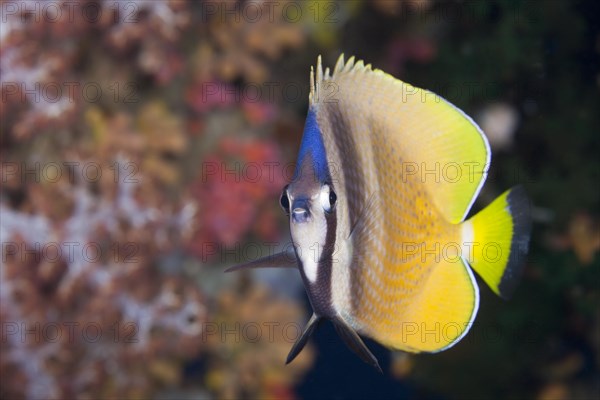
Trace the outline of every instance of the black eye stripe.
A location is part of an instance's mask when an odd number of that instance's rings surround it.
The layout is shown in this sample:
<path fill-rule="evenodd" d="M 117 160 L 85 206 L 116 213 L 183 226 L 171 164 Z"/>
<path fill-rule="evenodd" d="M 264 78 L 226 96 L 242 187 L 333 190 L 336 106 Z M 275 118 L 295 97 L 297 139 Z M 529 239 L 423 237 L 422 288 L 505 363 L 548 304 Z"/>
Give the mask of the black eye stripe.
<path fill-rule="evenodd" d="M 280 204 L 283 209 L 286 213 L 287 214 L 289 214 L 290 210 L 290 204 L 289 199 L 287 194 L 287 190 L 289 185 L 287 185 L 283 188 L 282 193 L 280 199 Z"/>

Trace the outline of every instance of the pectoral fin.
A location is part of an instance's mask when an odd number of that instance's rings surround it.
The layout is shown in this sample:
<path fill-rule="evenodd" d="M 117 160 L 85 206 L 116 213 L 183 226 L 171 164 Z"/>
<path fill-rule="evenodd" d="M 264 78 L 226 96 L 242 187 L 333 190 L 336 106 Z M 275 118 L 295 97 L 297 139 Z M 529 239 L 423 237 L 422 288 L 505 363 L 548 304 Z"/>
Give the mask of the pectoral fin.
<path fill-rule="evenodd" d="M 226 273 L 245 269 L 266 268 L 298 268 L 296 256 L 291 246 L 288 246 L 288 250 L 252 261 L 247 263 L 237 265 L 227 268 L 224 272 Z"/>
<path fill-rule="evenodd" d="M 373 230 L 375 225 L 383 218 L 381 207 L 381 203 L 377 202 L 377 198 L 381 196 L 381 193 L 375 192 L 371 194 L 366 202 L 359 211 L 359 215 L 351 229 L 348 239 L 364 240 L 365 236 L 368 237 Z"/>
<path fill-rule="evenodd" d="M 375 356 L 370 351 L 356 332 L 342 320 L 337 318 L 331 319 L 338 334 L 349 348 L 356 354 L 366 363 L 377 369 L 381 373 L 383 373 Z"/>
<path fill-rule="evenodd" d="M 305 346 L 310 336 L 314 331 L 318 325 L 321 318 L 317 316 L 313 313 L 305 328 L 303 333 L 293 346 L 286 360 L 286 365 L 293 361 L 296 357 L 302 350 Z"/>

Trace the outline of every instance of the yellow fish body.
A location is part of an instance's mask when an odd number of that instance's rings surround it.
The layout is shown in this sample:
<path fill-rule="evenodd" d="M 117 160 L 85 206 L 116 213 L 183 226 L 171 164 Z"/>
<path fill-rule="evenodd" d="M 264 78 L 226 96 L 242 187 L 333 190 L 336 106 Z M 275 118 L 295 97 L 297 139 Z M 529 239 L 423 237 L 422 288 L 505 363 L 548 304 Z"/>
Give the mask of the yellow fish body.
<path fill-rule="evenodd" d="M 437 352 L 451 347 L 466 335 L 478 310 L 479 292 L 471 267 L 499 296 L 511 296 L 520 275 L 529 240 L 530 226 L 528 201 L 522 189 L 518 187 L 503 194 L 485 209 L 470 219 L 464 220 L 483 185 L 490 162 L 490 149 L 483 132 L 465 113 L 437 95 L 414 87 L 352 58 L 346 63 L 341 55 L 333 71 L 323 71 L 319 57 L 316 75 L 311 71 L 310 107 L 294 179 L 284 190 L 280 202 L 290 217 L 290 226 L 297 263 L 284 253 L 229 269 L 286 266 L 298 266 L 314 311 L 305 331 L 290 353 L 288 363 L 300 352 L 319 321 L 323 318 L 331 320 L 345 343 L 365 361 L 378 368 L 378 363 L 357 334 L 368 336 L 390 348 L 413 352 Z"/>

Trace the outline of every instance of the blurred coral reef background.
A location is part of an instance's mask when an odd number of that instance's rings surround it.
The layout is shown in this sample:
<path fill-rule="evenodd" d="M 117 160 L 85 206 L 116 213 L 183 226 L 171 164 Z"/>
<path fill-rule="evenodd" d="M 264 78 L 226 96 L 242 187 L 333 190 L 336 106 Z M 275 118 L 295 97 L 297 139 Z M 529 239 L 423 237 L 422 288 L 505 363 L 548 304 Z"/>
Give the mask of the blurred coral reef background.
<path fill-rule="evenodd" d="M 0 108 L 2 188 L 0 202 L 2 261 L 0 272 L 0 397 L 4 399 L 183 398 L 243 398 L 356 397 L 365 391 L 375 397 L 446 398 L 598 398 L 600 394 L 600 288 L 599 168 L 600 10 L 594 1 L 496 1 L 490 2 L 410 0 L 274 2 L 246 1 L 7 1 L 1 1 L 0 62 L 2 97 Z M 293 341 L 283 327 L 302 327 L 308 315 L 298 275 L 277 271 L 225 276 L 222 269 L 288 242 L 286 222 L 278 206 L 278 195 L 288 179 L 302 132 L 308 100 L 308 71 L 319 53 L 330 66 L 341 52 L 359 57 L 400 78 L 435 91 L 476 117 L 489 138 L 495 157 L 478 208 L 515 183 L 523 183 L 534 201 L 535 229 L 523 283 L 512 301 L 503 303 L 483 287 L 479 317 L 469 337 L 449 351 L 433 356 L 392 354 L 369 342 L 383 361 L 385 376 L 378 376 L 345 350 L 332 350 L 339 341 L 324 330 L 292 365 L 282 366 Z M 346 382 L 330 379 L 339 370 Z"/>

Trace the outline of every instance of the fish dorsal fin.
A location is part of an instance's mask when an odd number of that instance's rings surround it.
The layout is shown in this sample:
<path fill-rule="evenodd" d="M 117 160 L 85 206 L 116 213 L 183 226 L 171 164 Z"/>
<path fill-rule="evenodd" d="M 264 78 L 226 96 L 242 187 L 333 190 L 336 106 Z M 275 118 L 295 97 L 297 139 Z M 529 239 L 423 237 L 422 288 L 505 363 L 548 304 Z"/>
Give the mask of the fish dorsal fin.
<path fill-rule="evenodd" d="M 311 71 L 310 104 L 316 111 L 319 120 L 319 109 L 327 108 L 329 116 L 333 113 L 346 121 L 351 121 L 350 129 L 343 134 L 352 135 L 352 141 L 360 147 L 377 146 L 391 149 L 396 158 L 382 160 L 383 165 L 394 170 L 387 173 L 397 176 L 400 189 L 404 180 L 420 181 L 434 204 L 449 222 L 457 223 L 463 220 L 484 183 L 490 161 L 489 145 L 483 133 L 474 121 L 458 108 L 434 93 L 413 86 L 352 58 L 345 62 L 342 54 L 338 60 L 332 74 L 323 73 L 320 56 L 317 64 L 316 73 Z M 377 127 L 377 133 L 372 132 Z"/>

